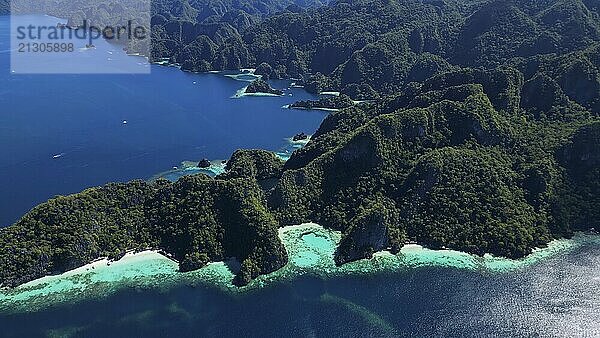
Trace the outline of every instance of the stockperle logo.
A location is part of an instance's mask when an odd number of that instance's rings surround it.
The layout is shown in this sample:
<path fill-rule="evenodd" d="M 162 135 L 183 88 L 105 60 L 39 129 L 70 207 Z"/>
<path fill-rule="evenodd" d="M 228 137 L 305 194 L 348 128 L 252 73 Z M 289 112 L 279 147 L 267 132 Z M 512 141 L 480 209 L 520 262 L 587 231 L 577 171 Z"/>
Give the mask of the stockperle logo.
<path fill-rule="evenodd" d="M 148 57 L 150 53 L 150 0 L 128 0 L 106 3 L 99 1 L 79 1 L 75 4 L 68 0 L 40 0 L 14 0 L 11 4 L 11 74 L 106 74 L 111 73 L 134 74 L 145 74 L 151 72 Z"/>
<path fill-rule="evenodd" d="M 142 41 L 147 38 L 146 28 L 142 26 L 134 26 L 132 20 L 129 20 L 126 26 L 119 26 L 115 27 L 111 26 L 99 27 L 92 25 L 88 25 L 87 20 L 83 20 L 83 24 L 78 27 L 69 27 L 59 24 L 50 27 L 42 25 L 37 26 L 32 24 L 25 26 L 17 26 L 17 39 L 22 41 L 51 40 L 49 41 L 61 40 L 84 40 L 91 44 L 96 40 L 102 38 L 108 40 L 112 40 L 121 41 L 125 40 L 130 41 L 134 39 Z"/>

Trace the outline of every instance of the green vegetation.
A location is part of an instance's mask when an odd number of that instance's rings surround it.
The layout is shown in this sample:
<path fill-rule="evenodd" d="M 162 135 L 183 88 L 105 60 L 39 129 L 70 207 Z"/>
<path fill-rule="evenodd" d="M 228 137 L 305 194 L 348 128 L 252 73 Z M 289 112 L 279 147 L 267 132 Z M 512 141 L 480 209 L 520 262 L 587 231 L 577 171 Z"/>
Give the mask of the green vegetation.
<path fill-rule="evenodd" d="M 262 192 L 254 181 L 240 179 L 216 180 L 204 175 L 181 178 L 176 184 L 161 180 L 151 184 L 138 181 L 125 184 L 111 184 L 104 187 L 90 189 L 76 195 L 56 198 L 34 209 L 14 225 L 2 230 L 0 238 L 0 281 L 3 286 L 14 286 L 49 274 L 62 272 L 88 263 L 99 257 L 119 258 L 128 250 L 161 249 L 180 262 L 180 270 L 185 271 L 197 269 L 209 262 L 234 257 L 241 261 L 242 267 L 235 280 L 240 285 L 246 284 L 257 275 L 274 271 L 285 265 L 287 261 L 285 250 L 277 235 L 277 223 L 266 209 Z"/>
<path fill-rule="evenodd" d="M 573 232 L 598 227 L 600 204 L 600 20 L 599 6 L 591 1 L 569 0 L 487 1 L 483 0 L 409 1 L 360 0 L 335 2 L 325 7 L 306 9 L 295 6 L 257 14 L 243 4 L 225 4 L 223 12 L 196 2 L 167 1 L 154 3 L 152 59 L 167 58 L 182 65 L 183 69 L 198 71 L 257 67 L 257 72 L 267 78 L 296 77 L 309 92 L 341 91 L 340 98 L 298 104 L 302 106 L 339 106 L 336 100 L 375 99 L 362 105 L 344 104 L 345 108 L 328 116 L 306 146 L 295 152 L 285 164 L 269 152 L 257 150 L 236 151 L 227 164 L 226 173 L 212 179 L 202 175 L 184 178 L 173 184 L 161 181 L 152 184 L 136 182 L 91 189 L 76 195 L 54 199 L 34 209 L 13 226 L 0 230 L 0 284 L 13 286 L 41 276 L 78 266 L 101 256 L 119 257 L 126 249 L 159 248 L 176 257 L 183 271 L 199 268 L 208 262 L 234 256 L 242 263 L 235 282 L 239 284 L 283 266 L 288 258 L 277 236 L 277 227 L 309 221 L 344 232 L 334 258 L 338 264 L 372 256 L 374 252 L 388 249 L 396 253 L 408 239 L 432 248 L 451 248 L 479 255 L 486 253 L 513 258 L 522 257 L 556 237 L 571 236 Z M 251 87 L 270 88 L 265 81 L 257 81 Z"/>
<path fill-rule="evenodd" d="M 600 122 L 595 122 L 579 129 L 569 143 L 561 147 L 558 152 L 559 161 L 566 167 L 565 184 L 559 187 L 560 191 L 552 200 L 555 212 L 554 216 L 558 227 L 562 229 L 584 230 L 593 227 L 598 227 L 597 223 L 600 217 Z"/>
<path fill-rule="evenodd" d="M 539 90 L 554 103 L 555 111 L 578 104 L 598 112 L 598 53 L 600 34 L 598 6 L 579 0 L 534 0 L 522 2 L 469 0 L 465 1 L 382 1 L 378 0 L 338 1 L 326 6 L 319 2 L 257 4 L 252 2 L 219 4 L 208 2 L 164 0 L 153 2 L 152 22 L 153 40 L 151 59 L 157 61 L 167 59 L 182 66 L 183 70 L 200 71 L 253 68 L 266 79 L 294 77 L 300 79 L 309 92 L 339 91 L 356 100 L 376 99 L 383 95 L 395 95 L 413 83 L 422 83 L 433 76 L 450 72 L 474 72 L 468 68 L 494 69 L 501 66 L 510 66 L 520 71 L 529 85 L 524 95 L 533 95 Z M 536 113 L 553 113 L 545 102 Z M 525 108 L 534 108 L 535 102 L 525 101 Z"/>
<path fill-rule="evenodd" d="M 543 246 L 554 236 L 570 236 L 573 230 L 584 230 L 597 226 L 598 186 L 598 121 L 597 114 L 567 100 L 557 100 L 568 105 L 554 107 L 541 115 L 537 105 L 527 110 L 521 97 L 529 90 L 520 71 L 505 67 L 487 71 L 460 70 L 435 76 L 375 105 L 354 108 L 330 115 L 305 148 L 292 155 L 277 186 L 269 196 L 269 203 L 282 224 L 293 224 L 309 220 L 345 232 L 336 255 L 336 262 L 340 263 L 371 256 L 373 252 L 385 249 L 395 252 L 408 238 L 432 248 L 446 247 L 481 255 L 485 253 L 514 258 L 525 256 L 535 247 Z"/>
<path fill-rule="evenodd" d="M 256 79 L 258 80 L 254 80 L 245 90 L 245 93 L 263 93 L 277 95 L 283 95 L 282 91 L 277 89 L 273 89 L 267 82 L 261 79 Z"/>
<path fill-rule="evenodd" d="M 226 164 L 226 173 L 222 174 L 219 178 L 227 179 L 236 178 L 254 179 L 261 181 L 280 177 L 283 167 L 284 162 L 272 152 L 261 150 L 237 150 Z"/>
<path fill-rule="evenodd" d="M 299 101 L 292 104 L 289 108 L 312 109 L 342 109 L 350 107 L 354 104 L 350 97 L 344 94 L 337 96 L 327 96 L 315 101 Z"/>

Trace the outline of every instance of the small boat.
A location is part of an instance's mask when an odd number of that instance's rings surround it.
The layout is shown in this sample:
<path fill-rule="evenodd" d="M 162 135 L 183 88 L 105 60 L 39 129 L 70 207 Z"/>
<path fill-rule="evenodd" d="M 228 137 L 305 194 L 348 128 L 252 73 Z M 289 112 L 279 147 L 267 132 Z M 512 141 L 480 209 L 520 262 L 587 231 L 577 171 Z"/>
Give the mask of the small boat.
<path fill-rule="evenodd" d="M 60 154 L 53 155 L 53 159 L 57 159 L 63 157 L 64 155 L 64 153 L 60 153 Z"/>
<path fill-rule="evenodd" d="M 127 120 L 123 120 L 122 123 L 123 124 L 125 125 L 129 123 L 128 122 Z"/>

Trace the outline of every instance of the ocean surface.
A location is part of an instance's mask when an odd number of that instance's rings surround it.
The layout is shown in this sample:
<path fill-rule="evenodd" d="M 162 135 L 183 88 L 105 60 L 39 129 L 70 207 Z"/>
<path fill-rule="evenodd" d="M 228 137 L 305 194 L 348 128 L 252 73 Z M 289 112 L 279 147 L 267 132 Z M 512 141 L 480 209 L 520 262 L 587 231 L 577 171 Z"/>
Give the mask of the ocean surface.
<path fill-rule="evenodd" d="M 25 313 L 0 313 L 0 337 L 333 337 L 342 336 L 387 337 L 600 337 L 600 245 L 595 240 L 514 271 L 500 273 L 448 266 L 422 266 L 368 274 L 325 276 L 309 272 L 314 256 L 306 255 L 295 263 L 301 268 L 296 277 L 244 292 L 231 292 L 207 283 L 184 283 L 168 288 L 129 287 L 114 293 L 84 295 L 80 301 L 50 303 L 45 308 Z M 324 113 L 281 109 L 284 104 L 313 97 L 300 89 L 288 89 L 289 83 L 284 81 L 272 83 L 293 97 L 231 97 L 247 84 L 220 74 L 188 74 L 171 67 L 139 64 L 153 68 L 151 75 L 10 75 L 7 16 L 0 18 L 0 225 L 8 225 L 36 204 L 54 195 L 72 193 L 93 185 L 139 178 L 146 179 L 187 161 L 227 159 L 236 148 L 262 148 L 278 151 L 289 146 L 286 139 L 298 132 L 313 133 L 324 117 Z M 135 58 L 120 54 L 109 45 L 99 42 L 95 50 L 81 51 L 90 54 L 90 62 L 121 58 Z M 316 237 L 304 236 L 310 242 L 319 242 Z M 42 294 L 35 302 L 45 302 Z M 41 16 L 39 20 L 55 20 Z"/>
<path fill-rule="evenodd" d="M 10 315 L 0 314 L 1 337 L 289 337 L 570 337 L 600 337 L 600 248 L 597 240 L 564 253 L 560 253 L 530 266 L 510 272 L 496 273 L 460 268 L 430 266 L 400 269 L 392 272 L 341 276 L 330 278 L 308 274 L 241 293 L 224 291 L 209 284 L 185 284 L 165 289 L 130 287 L 105 297 L 52 306 L 40 311 Z"/>
<path fill-rule="evenodd" d="M 232 97 L 249 83 L 218 74 L 189 74 L 172 67 L 148 65 L 142 57 L 127 56 L 122 50 L 101 40 L 95 42 L 97 48 L 86 50 L 77 45 L 75 53 L 85 55 L 76 60 L 104 67 L 151 67 L 151 74 L 125 75 L 32 75 L 10 74 L 10 17 L 0 15 L 0 227 L 10 225 L 34 206 L 56 195 L 75 193 L 87 188 L 115 181 L 128 181 L 134 179 L 147 179 L 181 165 L 182 161 L 216 160 L 227 159 L 238 148 L 258 148 L 277 151 L 288 146 L 286 139 L 300 132 L 313 133 L 327 114 L 322 112 L 284 109 L 283 105 L 315 97 L 301 89 L 289 87 L 290 81 L 275 81 L 272 86 L 286 90 L 283 97 Z M 63 20 L 38 15 L 39 22 L 51 26 Z"/>

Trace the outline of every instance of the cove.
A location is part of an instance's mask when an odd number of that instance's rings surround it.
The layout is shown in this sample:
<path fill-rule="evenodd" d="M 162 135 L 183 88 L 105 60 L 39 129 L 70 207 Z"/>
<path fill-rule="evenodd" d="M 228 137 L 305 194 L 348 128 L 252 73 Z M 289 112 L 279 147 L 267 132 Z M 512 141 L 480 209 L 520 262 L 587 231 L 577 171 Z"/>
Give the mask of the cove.
<path fill-rule="evenodd" d="M 19 301 L 0 300 L 0 304 L 15 305 L 11 312 L 0 311 L 0 326 L 5 337 L 43 336 L 56 337 L 91 337 L 124 336 L 163 337 L 167 336 L 250 337 L 288 336 L 293 337 L 369 336 L 373 337 L 434 336 L 453 337 L 476 336 L 597 336 L 600 332 L 597 324 L 600 265 L 600 244 L 597 236 L 581 235 L 572 239 L 553 242 L 549 249 L 536 251 L 533 261 L 509 262 L 511 269 L 496 272 L 484 269 L 480 259 L 453 252 L 433 252 L 412 246 L 403 250 L 408 259 L 382 253 L 370 261 L 360 261 L 344 269 L 357 272 L 337 274 L 329 256 L 338 234 L 311 224 L 280 229 L 287 248 L 291 245 L 299 250 L 290 250 L 290 264 L 280 271 L 280 275 L 263 276 L 245 290 L 233 291 L 225 287 L 232 263 L 216 263 L 173 280 L 174 263 L 161 256 L 149 252 L 128 256 L 122 263 L 116 262 L 105 269 L 95 268 L 93 273 L 83 271 L 77 285 L 90 287 L 70 292 L 50 292 L 51 286 L 39 286 L 37 296 Z M 389 269 L 386 262 L 402 262 L 404 267 Z M 126 279 L 115 282 L 119 274 Z M 88 280 L 97 281 L 95 287 Z M 258 287 L 261 282 L 269 287 Z"/>
<path fill-rule="evenodd" d="M 573 238 L 552 241 L 546 248 L 538 249 L 524 259 L 514 260 L 490 256 L 478 257 L 466 253 L 450 250 L 430 250 L 414 244 L 405 245 L 397 255 L 385 251 L 376 253 L 372 259 L 365 259 L 338 266 L 334 263 L 333 256 L 341 238 L 341 232 L 326 229 L 317 224 L 309 223 L 279 228 L 279 235 L 289 255 L 289 264 L 270 274 L 260 276 L 244 287 L 235 287 L 232 282 L 239 265 L 234 259 L 224 262 L 213 262 L 198 270 L 185 273 L 178 272 L 178 264 L 155 251 L 132 252 L 115 262 L 102 259 L 59 275 L 45 277 L 22 285 L 13 289 L 0 291 L 0 312 L 33 312 L 63 303 L 67 304 L 107 297 L 125 289 L 153 289 L 165 292 L 182 285 L 195 287 L 201 285 L 215 287 L 227 293 L 238 294 L 284 282 L 292 282 L 301 276 L 309 275 L 327 279 L 346 276 L 370 276 L 426 268 L 449 268 L 475 272 L 486 275 L 520 271 L 551 257 L 571 252 L 580 247 L 600 244 L 600 236 L 580 233 Z"/>
<path fill-rule="evenodd" d="M 196 336 L 255 336 L 267 337 L 276 335 L 297 336 L 368 336 L 387 337 L 410 336 L 500 336 L 504 333 L 520 336 L 578 336 L 598 334 L 597 321 L 600 263 L 600 236 L 580 234 L 571 239 L 558 240 L 522 260 L 482 258 L 447 250 L 436 251 L 408 245 L 397 255 L 381 252 L 373 258 L 335 267 L 331 255 L 341 235 L 312 223 L 280 228 L 279 235 L 290 255 L 290 262 L 279 271 L 258 278 L 242 289 L 230 285 L 236 265 L 234 261 L 213 263 L 195 272 L 178 273 L 176 263 L 152 251 L 130 254 L 109 266 L 104 260 L 57 276 L 45 277 L 0 295 L 0 324 L 6 337 L 39 336 L 79 337 L 128 336 L 156 337 L 189 335 Z"/>

